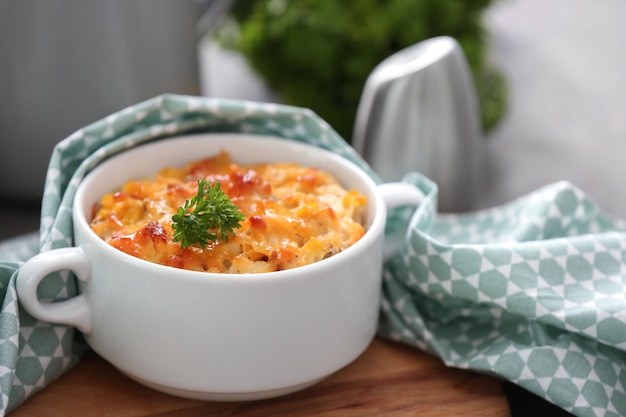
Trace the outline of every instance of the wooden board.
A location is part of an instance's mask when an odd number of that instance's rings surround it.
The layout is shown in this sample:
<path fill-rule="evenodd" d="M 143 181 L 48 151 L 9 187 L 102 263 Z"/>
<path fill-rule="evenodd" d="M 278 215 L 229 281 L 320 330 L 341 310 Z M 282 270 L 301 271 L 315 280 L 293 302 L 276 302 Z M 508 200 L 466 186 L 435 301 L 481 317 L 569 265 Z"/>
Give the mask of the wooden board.
<path fill-rule="evenodd" d="M 175 397 L 149 389 L 129 379 L 97 355 L 91 352 L 72 370 L 11 413 L 10 417 L 37 416 L 55 417 L 70 416 L 93 417 L 116 416 L 138 417 L 143 416 L 177 417 L 214 416 L 274 417 L 301 416 L 339 417 L 348 416 L 420 416 L 424 417 L 485 416 L 503 417 L 511 415 L 499 380 L 484 375 L 445 367 L 441 361 L 422 352 L 376 338 L 368 349 L 353 363 L 313 387 L 281 398 L 251 402 L 223 403 L 197 401 Z"/>

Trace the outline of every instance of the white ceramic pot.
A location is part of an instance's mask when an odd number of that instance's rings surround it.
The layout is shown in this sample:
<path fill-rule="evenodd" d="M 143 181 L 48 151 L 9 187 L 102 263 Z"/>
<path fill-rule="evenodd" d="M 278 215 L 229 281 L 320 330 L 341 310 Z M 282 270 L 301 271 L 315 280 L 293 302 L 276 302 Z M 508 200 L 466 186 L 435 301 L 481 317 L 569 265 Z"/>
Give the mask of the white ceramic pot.
<path fill-rule="evenodd" d="M 83 332 L 88 343 L 98 354 L 132 378 L 155 389 L 185 397 L 212 400 L 248 400 L 272 397 L 299 390 L 316 382 L 348 364 L 362 353 L 374 336 L 378 319 L 386 212 L 389 206 L 417 205 L 423 196 L 417 189 L 407 184 L 389 184 L 378 186 L 358 167 L 340 156 L 312 146 L 276 138 L 231 134 L 211 134 L 164 140 L 138 147 L 113 157 L 97 167 L 82 181 L 74 200 L 73 219 L 76 247 L 47 251 L 33 258 L 20 269 L 17 286 L 20 302 L 31 315 L 45 321 L 73 325 Z M 134 258 L 106 244 L 89 227 L 91 208 L 105 193 L 114 191 L 131 178 L 149 178 L 163 167 L 181 165 L 189 161 L 214 154 L 221 150 L 228 151 L 241 164 L 287 161 L 318 167 L 331 173 L 346 187 L 358 190 L 367 197 L 366 233 L 358 242 L 339 254 L 314 264 L 290 270 L 260 274 L 215 274 L 175 269 Z M 37 298 L 37 285 L 48 273 L 66 269 L 74 271 L 79 279 L 81 295 L 60 303 L 45 303 Z"/>

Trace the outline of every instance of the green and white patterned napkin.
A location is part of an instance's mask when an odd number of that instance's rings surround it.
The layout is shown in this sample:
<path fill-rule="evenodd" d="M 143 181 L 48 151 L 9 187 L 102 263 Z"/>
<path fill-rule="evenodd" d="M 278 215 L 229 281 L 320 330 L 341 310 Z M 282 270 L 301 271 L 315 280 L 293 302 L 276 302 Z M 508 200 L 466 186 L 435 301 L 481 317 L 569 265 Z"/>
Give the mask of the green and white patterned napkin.
<path fill-rule="evenodd" d="M 490 373 L 517 384 L 580 416 L 626 415 L 626 288 L 626 242 L 625 225 L 603 215 L 581 191 L 566 183 L 554 184 L 505 206 L 486 211 L 456 216 L 441 216 L 436 213 L 437 188 L 430 180 L 414 172 L 404 179 L 424 191 L 427 200 L 413 214 L 400 209 L 390 213 L 388 231 L 405 236 L 404 250 L 385 265 L 380 335 L 435 354 L 451 366 Z M 13 409 L 73 366 L 87 347 L 72 328 L 37 321 L 19 308 L 15 287 L 16 272 L 27 258 L 41 251 L 72 245 L 71 206 L 76 187 L 84 175 L 105 158 L 141 143 L 165 137 L 202 132 L 236 132 L 279 136 L 320 146 L 342 155 L 366 170 L 378 182 L 378 177 L 330 126 L 309 110 L 280 105 L 184 96 L 164 95 L 122 110 L 80 130 L 57 145 L 51 159 L 44 193 L 39 239 L 32 235 L 0 244 L 0 294 L 3 300 L 0 315 L 0 416 Z M 46 278 L 40 289 L 40 297 L 57 301 L 76 295 L 74 277 L 61 273 Z"/>
<path fill-rule="evenodd" d="M 436 215 L 436 186 L 422 176 L 411 174 L 405 180 L 419 186 L 428 197 L 411 218 L 403 254 L 397 256 L 386 264 L 380 334 L 437 355 L 448 365 L 493 374 L 518 385 L 578 416 L 626 416 L 626 231 L 626 223 L 604 216 L 583 192 L 566 182 L 550 185 L 505 206 L 465 215 Z"/>

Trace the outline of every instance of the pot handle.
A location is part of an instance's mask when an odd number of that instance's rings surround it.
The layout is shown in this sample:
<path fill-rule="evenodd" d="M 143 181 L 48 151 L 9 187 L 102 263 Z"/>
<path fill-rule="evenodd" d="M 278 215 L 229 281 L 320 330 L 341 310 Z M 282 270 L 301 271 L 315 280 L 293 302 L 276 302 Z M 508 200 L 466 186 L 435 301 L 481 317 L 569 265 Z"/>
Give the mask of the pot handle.
<path fill-rule="evenodd" d="M 40 253 L 29 260 L 20 268 L 17 277 L 16 284 L 19 301 L 25 310 L 34 317 L 40 320 L 53 323 L 72 325 L 86 335 L 92 331 L 92 317 L 91 310 L 83 294 L 63 301 L 57 302 L 45 302 L 38 299 L 37 290 L 40 283 L 49 273 L 65 270 L 69 270 L 75 273 L 78 279 L 84 282 L 88 282 L 91 276 L 91 265 L 85 253 L 78 247 L 56 249 Z"/>
<path fill-rule="evenodd" d="M 392 182 L 379 185 L 378 189 L 384 201 L 388 211 L 392 209 L 406 206 L 417 208 L 425 198 L 424 193 L 419 189 L 413 185 L 407 183 L 397 182 Z M 388 238 L 385 242 L 383 250 L 383 257 L 385 261 L 400 251 L 404 241 L 400 239 L 392 240 Z"/>

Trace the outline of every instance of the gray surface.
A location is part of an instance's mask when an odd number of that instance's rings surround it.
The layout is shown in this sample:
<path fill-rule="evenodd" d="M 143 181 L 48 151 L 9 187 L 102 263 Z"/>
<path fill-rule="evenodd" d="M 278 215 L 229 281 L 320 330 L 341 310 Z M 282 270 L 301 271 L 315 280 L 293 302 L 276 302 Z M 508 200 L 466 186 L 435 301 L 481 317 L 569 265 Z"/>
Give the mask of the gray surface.
<path fill-rule="evenodd" d="M 0 241 L 7 238 L 20 235 L 34 231 L 39 230 L 39 206 L 34 204 L 9 201 L 0 201 Z"/>
<path fill-rule="evenodd" d="M 496 4 L 486 16 L 491 33 L 493 59 L 505 72 L 510 84 L 510 109 L 505 119 L 489 137 L 490 180 L 482 206 L 501 204 L 544 185 L 559 180 L 568 180 L 590 195 L 605 211 L 626 219 L 626 194 L 623 185 L 626 174 L 626 37 L 626 2 L 619 0 L 602 0 L 593 2 L 588 0 L 506 0 Z"/>
<path fill-rule="evenodd" d="M 0 0 L 0 139 L 3 143 L 0 154 L 0 196 L 27 199 L 38 199 L 42 192 L 48 162 L 55 144 L 79 128 L 127 106 L 166 92 L 185 94 L 199 94 L 198 71 L 194 25 L 200 13 L 197 0 L 172 1 L 166 0 L 138 1 L 110 1 L 88 0 L 75 2 L 64 0 Z"/>
<path fill-rule="evenodd" d="M 626 3 L 621 0 L 550 0 L 499 0 L 488 13 L 486 19 L 490 33 L 492 59 L 505 71 L 510 85 L 509 110 L 504 120 L 488 137 L 488 184 L 481 198 L 480 208 L 503 204 L 554 181 L 568 180 L 590 195 L 607 212 L 626 219 L 626 195 L 622 185 L 626 176 L 626 27 Z M 201 50 L 202 83 L 205 94 L 241 99 L 273 100 L 268 91 L 246 68 L 241 57 L 235 54 L 221 52 L 212 45 L 204 44 Z M 35 230 L 38 226 L 37 208 L 16 211 L 14 204 L 1 201 L 0 206 L 0 238 Z"/>

